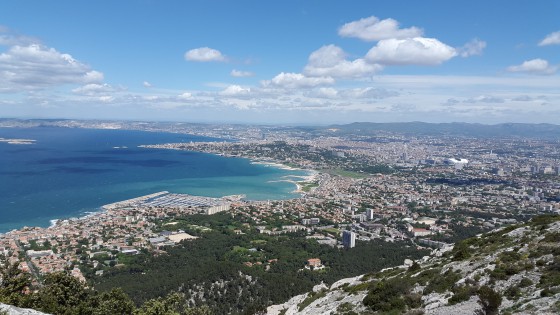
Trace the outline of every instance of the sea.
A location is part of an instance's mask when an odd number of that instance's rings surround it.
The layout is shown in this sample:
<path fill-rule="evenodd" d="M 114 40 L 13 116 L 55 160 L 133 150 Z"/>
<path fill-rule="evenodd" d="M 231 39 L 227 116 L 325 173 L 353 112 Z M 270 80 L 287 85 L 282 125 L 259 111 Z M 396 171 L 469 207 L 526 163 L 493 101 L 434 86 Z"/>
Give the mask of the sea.
<path fill-rule="evenodd" d="M 213 197 L 244 194 L 248 200 L 278 200 L 298 197 L 294 181 L 309 174 L 303 170 L 288 169 L 255 163 L 248 159 L 227 157 L 199 152 L 142 148 L 138 145 L 178 142 L 223 141 L 218 139 L 182 134 L 125 130 L 48 127 L 28 128 L 0 128 L 0 138 L 36 140 L 33 144 L 10 144 L 0 141 L 0 233 L 28 226 L 48 227 L 54 220 L 79 217 L 99 211 L 103 205 L 161 191 Z"/>

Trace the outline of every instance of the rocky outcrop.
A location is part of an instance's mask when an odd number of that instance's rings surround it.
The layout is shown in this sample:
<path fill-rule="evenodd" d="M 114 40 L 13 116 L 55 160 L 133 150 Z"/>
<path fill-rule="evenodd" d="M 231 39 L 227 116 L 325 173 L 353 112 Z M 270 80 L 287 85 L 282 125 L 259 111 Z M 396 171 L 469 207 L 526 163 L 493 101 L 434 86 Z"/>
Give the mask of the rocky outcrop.
<path fill-rule="evenodd" d="M 9 315 L 49 315 L 44 313 L 31 309 L 20 308 L 13 306 L 0 303 L 0 314 L 3 314 L 4 312 Z"/>

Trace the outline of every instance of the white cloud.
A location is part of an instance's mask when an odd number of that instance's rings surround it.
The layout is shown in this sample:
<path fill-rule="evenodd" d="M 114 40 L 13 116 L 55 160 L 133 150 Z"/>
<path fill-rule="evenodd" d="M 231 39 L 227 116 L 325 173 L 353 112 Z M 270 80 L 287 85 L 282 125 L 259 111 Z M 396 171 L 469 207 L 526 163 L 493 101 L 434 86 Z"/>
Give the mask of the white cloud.
<path fill-rule="evenodd" d="M 395 91 L 392 91 L 382 88 L 365 87 L 367 88 L 357 88 L 345 90 L 341 92 L 342 95 L 350 99 L 382 99 L 390 97 L 394 97 L 399 95 L 399 93 Z"/>
<path fill-rule="evenodd" d="M 434 38 L 430 38 L 416 37 L 417 38 L 399 39 L 388 39 L 379 41 L 376 46 L 370 49 L 366 56 L 366 60 L 384 65 L 438 65 L 452 58 L 457 55 L 456 50 Z"/>
<path fill-rule="evenodd" d="M 342 49 L 334 45 L 328 45 L 320 48 L 312 53 L 309 58 L 308 63 L 303 71 L 305 75 L 315 77 L 351 78 L 358 78 L 374 74 L 382 70 L 384 68 L 380 65 L 367 63 L 364 59 L 357 59 L 353 61 L 349 61 L 345 59 L 346 55 Z"/>
<path fill-rule="evenodd" d="M 273 86 L 271 87 L 290 88 L 290 89 L 297 88 L 305 88 L 314 87 L 322 85 L 329 85 L 334 83 L 336 81 L 331 77 L 307 77 L 302 74 L 298 73 L 286 73 L 282 72 L 276 76 L 271 80 L 262 81 L 262 85 L 266 87 Z"/>
<path fill-rule="evenodd" d="M 18 34 L 14 34 L 10 29 L 4 26 L 0 25 L 0 45 L 7 46 L 15 46 L 13 45 L 27 46 L 33 44 L 39 44 L 40 42 L 38 39 L 31 37 Z"/>
<path fill-rule="evenodd" d="M 186 92 L 183 93 L 177 96 L 178 99 L 183 100 L 187 100 L 192 98 L 192 93 Z"/>
<path fill-rule="evenodd" d="M 38 44 L 33 44 L 28 46 L 22 46 L 16 45 L 11 47 L 5 52 L 0 54 L 0 91 L 9 92 L 28 90 L 36 90 L 51 86 L 66 84 L 77 84 L 98 83 L 103 80 L 103 73 L 93 70 L 87 65 L 75 59 L 70 55 L 61 53 L 53 48 L 49 48 Z"/>
<path fill-rule="evenodd" d="M 245 88 L 238 85 L 231 85 L 219 93 L 220 95 L 225 96 L 243 96 L 247 95 L 251 92 L 251 88 Z"/>
<path fill-rule="evenodd" d="M 110 102 L 114 101 L 114 97 L 112 96 L 100 96 L 99 99 L 99 101 L 106 103 L 110 103 Z"/>
<path fill-rule="evenodd" d="M 304 94 L 307 96 L 310 97 L 320 98 L 333 99 L 338 98 L 339 92 L 335 89 L 331 87 L 320 87 L 320 88 L 312 90 Z"/>
<path fill-rule="evenodd" d="M 465 103 L 504 103 L 505 101 L 503 98 L 489 95 L 480 95 L 480 96 L 473 98 L 468 99 L 463 101 Z"/>
<path fill-rule="evenodd" d="M 560 45 L 560 31 L 559 31 L 548 34 L 538 45 L 540 46 L 555 45 Z"/>
<path fill-rule="evenodd" d="M 93 70 L 92 71 L 88 71 L 84 76 L 84 81 L 87 82 L 99 82 L 103 81 L 104 77 L 103 73 Z"/>
<path fill-rule="evenodd" d="M 511 66 L 507 68 L 507 71 L 512 72 L 516 72 L 533 74 L 548 75 L 554 74 L 558 70 L 558 66 L 550 65 L 548 61 L 543 59 L 534 59 L 525 61 L 520 65 Z"/>
<path fill-rule="evenodd" d="M 481 55 L 483 51 L 487 44 L 485 41 L 482 41 L 476 38 L 475 38 L 463 46 L 458 48 L 457 51 L 460 55 L 462 57 L 467 57 L 475 55 Z"/>
<path fill-rule="evenodd" d="M 145 81 L 143 82 L 143 86 L 147 88 L 151 88 L 152 86 L 152 84 L 150 83 L 151 82 Z"/>
<path fill-rule="evenodd" d="M 111 86 L 107 84 L 103 84 L 91 83 L 92 84 L 87 84 L 78 88 L 73 89 L 72 92 L 76 94 L 86 95 L 90 96 L 95 95 L 110 93 L 117 91 L 117 89 L 116 89 Z"/>
<path fill-rule="evenodd" d="M 395 39 L 417 37 L 422 36 L 423 31 L 417 27 L 413 27 L 402 29 L 399 28 L 399 23 L 395 20 L 390 18 L 381 20 L 374 16 L 347 23 L 338 29 L 338 34 L 343 37 L 353 37 L 361 39 L 365 41 L 374 41 L 392 38 Z"/>
<path fill-rule="evenodd" d="M 190 61 L 203 62 L 219 61 L 220 62 L 226 60 L 225 56 L 218 50 L 207 47 L 202 47 L 187 51 L 184 56 L 186 60 Z"/>
<path fill-rule="evenodd" d="M 236 77 L 249 77 L 254 76 L 254 72 L 244 71 L 233 69 L 230 73 L 231 76 Z"/>

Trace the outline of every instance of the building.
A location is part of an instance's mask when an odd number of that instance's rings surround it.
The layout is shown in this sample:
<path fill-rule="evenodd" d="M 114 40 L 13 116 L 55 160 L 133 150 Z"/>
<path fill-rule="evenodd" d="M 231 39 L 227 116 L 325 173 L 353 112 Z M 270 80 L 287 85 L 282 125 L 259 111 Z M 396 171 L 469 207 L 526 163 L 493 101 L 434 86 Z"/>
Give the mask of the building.
<path fill-rule="evenodd" d="M 374 219 L 374 215 L 375 213 L 373 209 L 367 209 L 366 212 L 366 218 L 369 222 L 370 221 Z"/>
<path fill-rule="evenodd" d="M 319 258 L 312 258 L 308 259 L 306 264 L 305 267 L 306 269 L 313 270 L 319 270 L 324 269 L 324 266 Z"/>
<path fill-rule="evenodd" d="M 355 247 L 356 233 L 355 233 L 351 231 L 343 231 L 342 238 L 342 242 L 344 247 L 347 248 L 351 248 Z"/>
<path fill-rule="evenodd" d="M 210 206 L 204 210 L 207 215 L 210 215 L 221 212 L 226 211 L 228 211 L 230 208 L 230 204 L 228 203 L 224 203 L 211 206 Z"/>
<path fill-rule="evenodd" d="M 413 228 L 412 231 L 411 231 L 414 237 L 423 236 L 431 235 L 432 233 L 431 231 L 426 229 L 420 228 Z"/>

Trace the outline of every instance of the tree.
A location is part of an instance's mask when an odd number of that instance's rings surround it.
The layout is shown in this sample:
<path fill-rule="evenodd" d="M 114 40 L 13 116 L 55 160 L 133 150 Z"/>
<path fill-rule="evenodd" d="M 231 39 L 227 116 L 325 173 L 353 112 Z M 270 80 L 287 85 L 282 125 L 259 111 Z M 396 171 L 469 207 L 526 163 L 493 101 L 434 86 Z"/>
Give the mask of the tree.
<path fill-rule="evenodd" d="M 145 302 L 135 313 L 135 315 L 210 315 L 213 313 L 206 307 L 189 308 L 186 306 L 185 295 L 178 293 L 172 293 L 164 297 L 155 298 Z"/>
<path fill-rule="evenodd" d="M 34 298 L 34 308 L 52 314 L 78 314 L 83 313 L 87 306 L 89 295 L 94 292 L 85 288 L 84 284 L 77 279 L 63 272 L 58 272 L 45 275 L 44 285 Z"/>
<path fill-rule="evenodd" d="M 24 293 L 30 285 L 31 281 L 30 275 L 19 268 L 19 262 L 11 263 L 3 256 L 0 256 L 0 302 L 17 306 L 23 306 L 26 299 L 26 297 Z"/>
<path fill-rule="evenodd" d="M 127 294 L 120 288 L 115 288 L 110 291 L 99 294 L 91 298 L 90 305 L 93 308 L 92 313 L 94 315 L 118 315 L 131 314 L 135 311 L 135 306 L 133 302 Z"/>
<path fill-rule="evenodd" d="M 502 299 L 501 294 L 495 291 L 487 286 L 482 286 L 478 291 L 478 295 L 479 299 L 478 303 L 482 306 L 481 310 L 477 311 L 477 314 L 482 315 L 491 315 L 498 314 L 499 306 L 501 305 Z"/>

